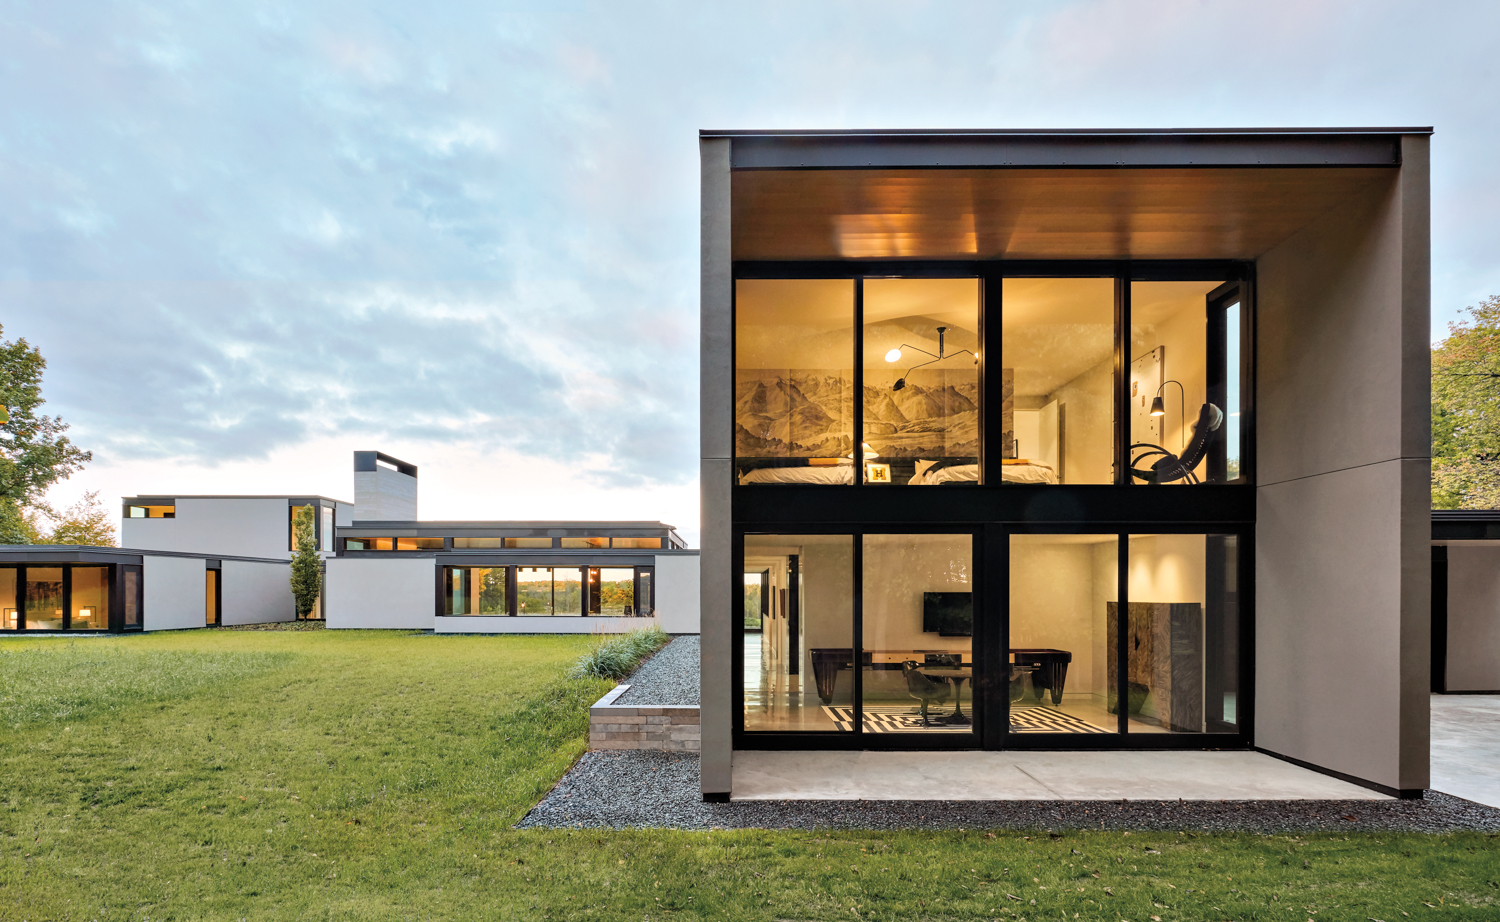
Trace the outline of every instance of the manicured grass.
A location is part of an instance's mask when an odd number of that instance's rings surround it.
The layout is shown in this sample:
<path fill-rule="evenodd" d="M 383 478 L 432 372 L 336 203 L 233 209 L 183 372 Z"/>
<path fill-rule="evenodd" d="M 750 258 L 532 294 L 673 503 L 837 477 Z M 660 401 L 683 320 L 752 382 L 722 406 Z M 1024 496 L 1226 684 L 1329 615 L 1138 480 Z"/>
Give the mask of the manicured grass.
<path fill-rule="evenodd" d="M 386 633 L 197 631 L 88 641 L 20 640 L 0 646 L 0 919 L 853 919 L 1311 919 L 1500 918 L 1500 840 L 1479 835 L 1278 837 L 1002 831 L 854 833 L 513 830 L 511 826 L 584 749 L 587 705 L 611 686 L 606 681 L 565 677 L 591 638 L 455 637 Z"/>

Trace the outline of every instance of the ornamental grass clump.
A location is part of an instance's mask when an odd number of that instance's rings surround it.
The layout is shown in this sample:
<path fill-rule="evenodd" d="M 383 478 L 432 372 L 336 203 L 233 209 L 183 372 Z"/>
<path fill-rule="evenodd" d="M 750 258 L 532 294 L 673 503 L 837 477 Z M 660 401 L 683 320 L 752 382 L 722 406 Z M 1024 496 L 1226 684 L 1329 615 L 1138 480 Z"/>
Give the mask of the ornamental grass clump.
<path fill-rule="evenodd" d="M 671 637 L 657 625 L 601 639 L 587 652 L 576 661 L 572 673 L 574 677 L 594 677 L 607 679 L 618 682 L 632 673 L 641 663 L 670 642 Z"/>

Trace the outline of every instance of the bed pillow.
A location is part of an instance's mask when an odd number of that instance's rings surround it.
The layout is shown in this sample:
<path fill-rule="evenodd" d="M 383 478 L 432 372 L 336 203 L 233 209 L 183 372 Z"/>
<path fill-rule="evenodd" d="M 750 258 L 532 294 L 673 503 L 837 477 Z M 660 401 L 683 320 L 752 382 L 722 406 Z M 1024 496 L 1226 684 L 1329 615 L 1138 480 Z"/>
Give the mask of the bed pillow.
<path fill-rule="evenodd" d="M 923 460 L 918 460 L 916 464 L 915 477 L 923 477 L 928 469 L 938 463 L 937 461 Z"/>

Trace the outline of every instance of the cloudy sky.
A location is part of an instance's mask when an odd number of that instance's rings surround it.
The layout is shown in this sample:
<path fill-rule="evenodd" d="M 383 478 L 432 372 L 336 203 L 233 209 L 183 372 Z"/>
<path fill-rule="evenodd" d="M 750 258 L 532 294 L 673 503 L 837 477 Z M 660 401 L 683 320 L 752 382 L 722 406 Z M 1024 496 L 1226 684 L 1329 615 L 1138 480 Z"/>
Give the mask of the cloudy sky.
<path fill-rule="evenodd" d="M 424 518 L 659 517 L 696 538 L 697 129 L 704 128 L 977 128 L 1433 125 L 1434 335 L 1464 306 L 1500 290 L 1500 171 L 1496 171 L 1499 4 L 1192 0 L 1040 2 L 537 3 L 471 2 L 0 2 L 0 318 L 6 339 L 24 335 L 49 358 L 46 395 L 96 461 L 53 494 L 64 503 L 93 488 L 109 503 L 130 493 L 352 493 L 350 451 L 377 448 L 421 465 Z"/>

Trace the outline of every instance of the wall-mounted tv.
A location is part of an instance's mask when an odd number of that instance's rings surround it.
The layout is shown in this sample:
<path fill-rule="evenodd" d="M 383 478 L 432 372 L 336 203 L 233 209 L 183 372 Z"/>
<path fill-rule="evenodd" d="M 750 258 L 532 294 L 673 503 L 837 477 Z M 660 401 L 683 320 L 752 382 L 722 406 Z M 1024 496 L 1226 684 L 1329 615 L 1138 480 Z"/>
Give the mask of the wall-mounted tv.
<path fill-rule="evenodd" d="M 937 633 L 943 636 L 973 636 L 973 617 L 972 592 L 926 592 L 923 596 L 923 632 Z"/>

